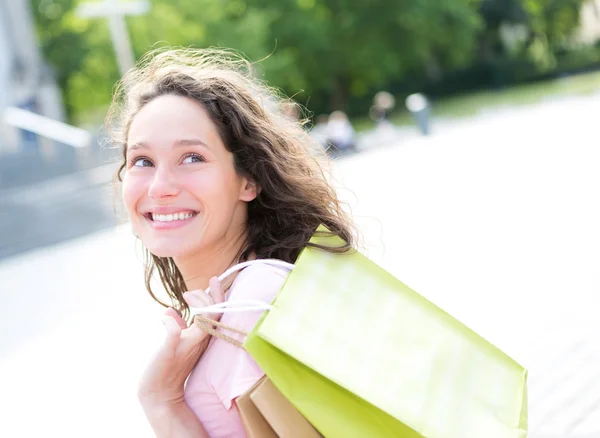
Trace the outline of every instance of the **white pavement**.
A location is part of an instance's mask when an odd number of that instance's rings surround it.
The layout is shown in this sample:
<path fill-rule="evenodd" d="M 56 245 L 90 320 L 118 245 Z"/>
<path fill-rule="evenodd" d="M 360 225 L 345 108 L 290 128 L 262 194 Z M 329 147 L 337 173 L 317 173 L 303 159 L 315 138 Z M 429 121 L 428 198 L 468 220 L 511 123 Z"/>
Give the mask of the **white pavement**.
<path fill-rule="evenodd" d="M 600 95 L 549 102 L 538 106 L 492 114 L 466 122 L 446 123 L 429 138 L 415 138 L 339 160 L 335 168 L 343 198 L 348 199 L 364 234 L 367 253 L 396 276 L 499 346 L 530 369 L 530 426 L 532 438 L 600 438 L 600 344 L 597 340 L 600 279 L 600 148 L 598 137 Z M 162 336 L 160 310 L 144 292 L 141 266 L 127 225 L 58 246 L 26 254 L 0 263 L 0 419 L 0 437 L 61 437 L 152 436 L 134 399 L 138 375 Z"/>

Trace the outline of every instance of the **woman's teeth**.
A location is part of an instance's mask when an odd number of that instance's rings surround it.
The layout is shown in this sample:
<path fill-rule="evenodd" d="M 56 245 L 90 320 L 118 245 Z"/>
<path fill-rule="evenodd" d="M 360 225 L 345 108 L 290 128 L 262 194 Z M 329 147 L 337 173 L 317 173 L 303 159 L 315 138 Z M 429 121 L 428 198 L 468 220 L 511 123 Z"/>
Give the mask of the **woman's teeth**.
<path fill-rule="evenodd" d="M 167 215 L 159 214 L 152 214 L 152 220 L 155 221 L 166 222 L 180 220 L 185 220 L 190 218 L 195 214 L 191 213 L 175 213 L 173 214 L 165 214 Z"/>

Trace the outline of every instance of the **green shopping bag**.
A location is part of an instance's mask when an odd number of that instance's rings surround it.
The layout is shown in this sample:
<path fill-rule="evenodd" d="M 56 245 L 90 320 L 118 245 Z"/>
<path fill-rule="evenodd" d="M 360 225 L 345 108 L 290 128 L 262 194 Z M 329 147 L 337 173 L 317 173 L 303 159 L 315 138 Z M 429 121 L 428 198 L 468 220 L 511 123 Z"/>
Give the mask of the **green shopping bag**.
<path fill-rule="evenodd" d="M 526 370 L 508 356 L 455 319 L 412 290 L 360 253 L 336 254 L 307 246 L 303 251 L 273 304 L 246 339 L 244 346 L 276 386 L 326 438 L 378 437 L 413 438 L 519 438 L 527 436 Z M 341 240 L 336 237 L 320 237 L 314 236 L 312 242 L 329 246 L 340 246 Z"/>

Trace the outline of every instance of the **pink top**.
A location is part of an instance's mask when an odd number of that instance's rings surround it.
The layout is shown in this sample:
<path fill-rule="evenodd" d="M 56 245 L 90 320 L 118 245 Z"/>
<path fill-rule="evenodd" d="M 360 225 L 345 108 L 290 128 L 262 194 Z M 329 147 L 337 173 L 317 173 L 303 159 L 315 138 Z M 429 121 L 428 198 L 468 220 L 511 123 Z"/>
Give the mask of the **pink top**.
<path fill-rule="evenodd" d="M 211 438 L 244 438 L 245 435 L 237 409 L 233 401 L 252 387 L 264 374 L 260 368 L 246 351 L 214 337 L 209 346 L 188 378 L 185 389 L 185 399 L 188 405 L 194 412 Z M 252 265 L 240 272 L 229 291 L 227 300 L 254 299 L 270 304 L 281 288 L 288 274 L 284 269 L 262 264 Z M 261 316 L 263 311 L 225 313 L 221 320 L 224 324 L 247 332 L 251 331 Z M 239 335 L 226 333 L 242 341 L 243 337 Z"/>

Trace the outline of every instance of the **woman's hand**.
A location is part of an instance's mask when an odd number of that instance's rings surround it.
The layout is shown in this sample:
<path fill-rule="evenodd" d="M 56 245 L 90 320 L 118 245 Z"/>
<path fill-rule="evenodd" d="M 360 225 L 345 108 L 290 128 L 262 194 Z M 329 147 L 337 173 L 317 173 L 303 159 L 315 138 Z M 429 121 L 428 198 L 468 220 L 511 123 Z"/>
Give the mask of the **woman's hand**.
<path fill-rule="evenodd" d="M 140 383 L 138 395 L 143 407 L 148 412 L 176 406 L 184 402 L 184 383 L 208 345 L 210 339 L 209 335 L 193 323 L 189 326 L 174 309 L 168 308 L 162 321 L 167 331 L 165 341 L 145 371 Z M 184 293 L 184 298 L 190 307 L 204 307 L 224 301 L 224 294 L 220 282 L 214 276 L 210 281 L 210 295 L 202 291 L 193 291 Z M 219 320 L 221 315 L 209 315 L 212 320 Z"/>

